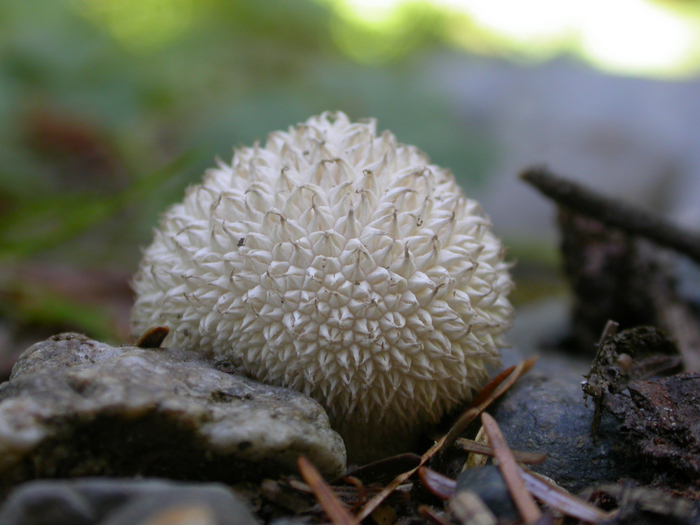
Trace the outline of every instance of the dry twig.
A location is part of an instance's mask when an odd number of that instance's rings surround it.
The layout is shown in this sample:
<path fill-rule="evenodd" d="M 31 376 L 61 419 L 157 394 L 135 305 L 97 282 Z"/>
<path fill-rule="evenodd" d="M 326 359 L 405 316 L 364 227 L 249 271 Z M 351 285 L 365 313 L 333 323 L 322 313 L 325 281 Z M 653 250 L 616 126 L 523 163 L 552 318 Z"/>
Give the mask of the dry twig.
<path fill-rule="evenodd" d="M 368 498 L 367 494 L 367 490 L 361 480 L 353 476 L 347 476 L 343 478 L 346 482 L 354 486 L 358 491 L 358 500 L 356 504 L 352 507 L 351 512 L 355 512 L 366 502 Z"/>
<path fill-rule="evenodd" d="M 423 485 L 435 496 L 443 500 L 448 500 L 454 493 L 456 485 L 456 481 L 453 479 L 443 475 L 427 467 L 421 467 L 418 471 L 419 477 Z"/>
<path fill-rule="evenodd" d="M 541 518 L 542 514 L 539 508 L 530 494 L 527 490 L 524 482 L 519 472 L 516 461 L 498 425 L 493 417 L 486 413 L 482 413 L 481 416 L 483 425 L 491 443 L 494 449 L 495 455 L 499 463 L 498 467 L 508 488 L 514 502 L 526 524 L 534 524 Z"/>
<path fill-rule="evenodd" d="M 476 409 L 495 392 L 512 373 L 515 369 L 515 366 L 511 366 L 500 373 L 480 391 L 472 401 L 468 407 L 452 426 L 447 434 L 443 439 L 439 450 L 442 451 L 449 449 L 463 433 L 467 427 L 479 414 Z"/>
<path fill-rule="evenodd" d="M 526 489 L 536 498 L 549 507 L 566 515 L 588 523 L 598 523 L 609 519 L 618 511 L 606 512 L 582 499 L 567 492 L 540 475 L 522 467 L 518 470 L 523 479 Z M 419 471 L 420 479 L 433 495 L 444 500 L 450 500 L 451 507 L 457 498 L 471 491 L 463 491 L 459 493 L 455 493 L 457 482 L 426 467 L 422 467 Z"/>
<path fill-rule="evenodd" d="M 605 344 L 615 336 L 620 324 L 612 320 L 608 320 L 602 333 L 599 341 L 597 345 L 597 352 L 594 361 L 594 365 L 588 375 L 583 377 L 585 378 L 584 387 L 584 400 L 586 400 L 588 395 L 593 395 L 595 405 L 594 416 L 591 425 L 591 436 L 595 438 L 599 429 L 602 416 L 603 404 L 605 390 L 601 389 L 596 395 L 590 394 L 586 387 L 591 379 L 591 376 L 594 372 L 595 363 L 600 359 Z"/>
<path fill-rule="evenodd" d="M 570 494 L 559 487 L 552 484 L 539 475 L 523 468 L 520 471 L 526 487 L 531 494 L 551 508 L 559 511 L 568 516 L 590 523 L 597 523 L 611 518 L 613 514 L 606 512 L 595 506 L 581 499 Z"/>
<path fill-rule="evenodd" d="M 494 450 L 492 446 L 463 438 L 458 438 L 456 444 L 461 448 L 466 451 L 491 457 L 495 456 Z M 515 458 L 518 463 L 527 464 L 538 464 L 543 462 L 547 459 L 547 454 L 517 451 L 512 451 Z"/>
<path fill-rule="evenodd" d="M 544 167 L 532 167 L 521 173 L 521 178 L 558 203 L 577 212 L 597 220 L 609 226 L 618 228 L 630 234 L 642 236 L 660 245 L 687 255 L 700 264 L 700 235 L 682 228 L 656 215 L 632 206 L 620 200 L 608 197 L 552 173 Z"/>
<path fill-rule="evenodd" d="M 472 421 L 496 399 L 504 393 L 525 373 L 531 369 L 538 357 L 534 357 L 520 363 L 507 377 L 503 377 L 503 372 L 481 391 L 489 391 L 488 396 L 478 395 L 455 425 L 468 421 L 464 428 Z M 422 466 L 440 450 L 451 432 L 433 445 L 421 458 L 420 465 L 398 476 L 386 487 L 363 507 L 358 516 L 359 522 L 367 517 L 398 487 L 407 480 Z M 474 406 L 474 401 L 479 401 L 478 405 Z"/>
<path fill-rule="evenodd" d="M 298 461 L 298 467 L 302 477 L 312 490 L 318 501 L 334 525 L 357 525 L 358 521 L 348 512 L 334 493 L 330 486 L 325 482 L 320 474 L 310 461 L 303 456 L 299 456 Z"/>

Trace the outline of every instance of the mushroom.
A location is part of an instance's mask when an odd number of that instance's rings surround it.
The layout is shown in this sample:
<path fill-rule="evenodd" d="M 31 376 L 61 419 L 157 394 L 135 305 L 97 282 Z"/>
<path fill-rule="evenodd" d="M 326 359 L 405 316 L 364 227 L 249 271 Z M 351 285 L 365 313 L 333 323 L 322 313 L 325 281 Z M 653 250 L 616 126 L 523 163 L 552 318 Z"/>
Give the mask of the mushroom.
<path fill-rule="evenodd" d="M 487 377 L 487 365 L 498 365 L 504 332 L 510 327 L 513 314 L 507 295 L 513 286 L 502 246 L 477 202 L 464 196 L 451 172 L 435 165 L 417 148 L 399 143 L 389 131 L 377 136 L 375 120 L 352 122 L 341 112 L 318 115 L 288 130 L 270 133 L 265 144 L 236 149 L 232 162 L 207 171 L 201 184 L 188 188 L 184 202 L 174 205 L 163 216 L 133 282 L 137 298 L 132 314 L 133 333 L 140 334 L 155 324 L 170 327 L 167 343 L 238 363 L 257 380 L 305 392 L 326 407 L 333 426 L 345 439 L 349 461 L 359 463 L 408 450 L 423 431 L 450 410 L 465 402 Z"/>

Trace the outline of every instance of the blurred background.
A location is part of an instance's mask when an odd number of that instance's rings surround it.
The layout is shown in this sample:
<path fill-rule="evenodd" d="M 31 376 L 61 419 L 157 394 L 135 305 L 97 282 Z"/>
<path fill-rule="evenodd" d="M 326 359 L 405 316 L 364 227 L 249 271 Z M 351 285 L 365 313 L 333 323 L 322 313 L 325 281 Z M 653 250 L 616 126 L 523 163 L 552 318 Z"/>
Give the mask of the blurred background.
<path fill-rule="evenodd" d="M 700 215 L 700 0 L 219 0 L 0 0 L 0 355 L 10 355 L 61 330 L 77 330 L 111 342 L 128 342 L 129 282 L 161 211 L 182 197 L 185 186 L 197 182 L 217 157 L 230 162 L 233 145 L 246 145 L 325 110 L 343 110 L 353 118 L 374 117 L 402 141 L 420 146 L 435 163 L 451 168 L 470 197 L 479 198 L 517 263 L 515 302 L 520 305 L 566 292 L 559 270 L 553 206 L 516 178 L 530 164 L 546 164 L 557 172 L 695 227 Z"/>

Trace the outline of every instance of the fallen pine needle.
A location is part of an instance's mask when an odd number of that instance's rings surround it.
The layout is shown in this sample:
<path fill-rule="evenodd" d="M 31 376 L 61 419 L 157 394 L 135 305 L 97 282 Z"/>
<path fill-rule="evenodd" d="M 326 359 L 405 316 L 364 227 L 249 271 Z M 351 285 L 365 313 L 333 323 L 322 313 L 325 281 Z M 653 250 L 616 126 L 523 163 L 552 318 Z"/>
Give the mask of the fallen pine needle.
<path fill-rule="evenodd" d="M 475 407 L 473 401 L 454 426 L 464 425 L 464 428 L 482 412 L 496 399 L 508 390 L 521 376 L 532 368 L 538 358 L 534 357 L 520 363 L 515 369 L 508 369 L 495 378 L 484 390 L 488 389 L 488 395 L 477 395 L 474 401 L 479 402 Z M 443 447 L 446 441 L 452 434 L 452 430 L 440 440 L 435 443 L 421 458 L 420 464 L 414 468 L 397 476 L 391 483 L 364 505 L 357 517 L 358 521 L 364 520 L 395 490 L 408 479 Z M 454 436 L 453 444 L 460 435 L 464 429 Z"/>
<path fill-rule="evenodd" d="M 443 475 L 427 467 L 421 467 L 418 472 L 419 477 L 423 485 L 435 496 L 442 500 L 448 500 L 454 493 L 456 486 L 456 481 L 453 479 Z"/>
<path fill-rule="evenodd" d="M 523 468 L 520 471 L 526 487 L 531 494 L 551 508 L 559 511 L 568 516 L 590 523 L 597 523 L 608 519 L 613 515 L 577 497 L 570 494 L 559 487 L 552 484 L 537 474 Z"/>
<path fill-rule="evenodd" d="M 347 483 L 355 487 L 358 491 L 358 502 L 352 507 L 351 512 L 354 512 L 362 506 L 366 502 L 368 498 L 367 494 L 367 490 L 365 486 L 360 479 L 353 476 L 346 476 L 344 479 Z"/>
<path fill-rule="evenodd" d="M 525 483 L 519 472 L 517 463 L 498 425 L 493 417 L 486 413 L 481 414 L 482 423 L 494 450 L 495 456 L 498 461 L 498 467 L 514 502 L 526 524 L 535 524 L 542 516 L 541 511 L 526 488 Z"/>
<path fill-rule="evenodd" d="M 494 451 L 492 446 L 486 444 L 463 438 L 458 438 L 456 444 L 465 451 L 492 457 L 494 457 Z M 527 464 L 538 464 L 543 462 L 547 459 L 547 454 L 528 452 L 516 451 L 512 451 L 515 458 L 518 463 Z"/>
<path fill-rule="evenodd" d="M 305 456 L 299 456 L 297 463 L 300 472 L 303 479 L 313 492 L 318 502 L 324 510 L 331 521 L 334 525 L 358 525 L 358 521 L 345 508 L 333 491 L 310 461 Z"/>
<path fill-rule="evenodd" d="M 471 401 L 469 405 L 470 407 L 477 406 L 484 402 L 511 374 L 516 368 L 516 364 L 505 369 L 495 376 L 488 384 L 483 387 Z"/>
<path fill-rule="evenodd" d="M 451 521 L 436 514 L 429 506 L 425 505 L 420 505 L 417 510 L 420 516 L 429 521 L 438 525 L 453 525 Z"/>
<path fill-rule="evenodd" d="M 445 450 L 451 447 L 466 429 L 468 425 L 496 399 L 508 390 L 521 376 L 532 368 L 537 360 L 537 355 L 520 363 L 517 367 L 506 369 L 498 375 L 476 396 L 467 409 L 452 427 L 442 441 L 439 450 Z"/>

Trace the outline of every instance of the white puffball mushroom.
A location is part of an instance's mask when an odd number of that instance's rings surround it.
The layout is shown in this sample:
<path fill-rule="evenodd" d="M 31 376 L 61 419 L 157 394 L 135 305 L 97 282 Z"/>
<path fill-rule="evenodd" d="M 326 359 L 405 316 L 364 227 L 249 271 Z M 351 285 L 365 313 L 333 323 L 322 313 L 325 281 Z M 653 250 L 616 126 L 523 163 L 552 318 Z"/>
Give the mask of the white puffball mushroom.
<path fill-rule="evenodd" d="M 172 206 L 163 216 L 133 282 L 137 298 L 132 315 L 133 332 L 138 335 L 153 325 L 167 325 L 171 331 L 165 343 L 240 363 L 249 374 L 261 381 L 302 391 L 319 401 L 327 410 L 333 427 L 345 438 L 350 462 L 362 462 L 408 450 L 422 430 L 470 398 L 487 377 L 486 365 L 498 365 L 503 333 L 510 327 L 513 313 L 507 295 L 513 286 L 502 247 L 476 201 L 466 198 L 451 172 L 432 164 L 418 148 L 399 143 L 389 131 L 377 136 L 375 121 L 351 122 L 344 113 L 324 113 L 288 130 L 270 134 L 265 145 L 236 149 L 231 166 L 222 163 L 207 172 L 202 183 L 188 189 L 183 203 Z"/>

